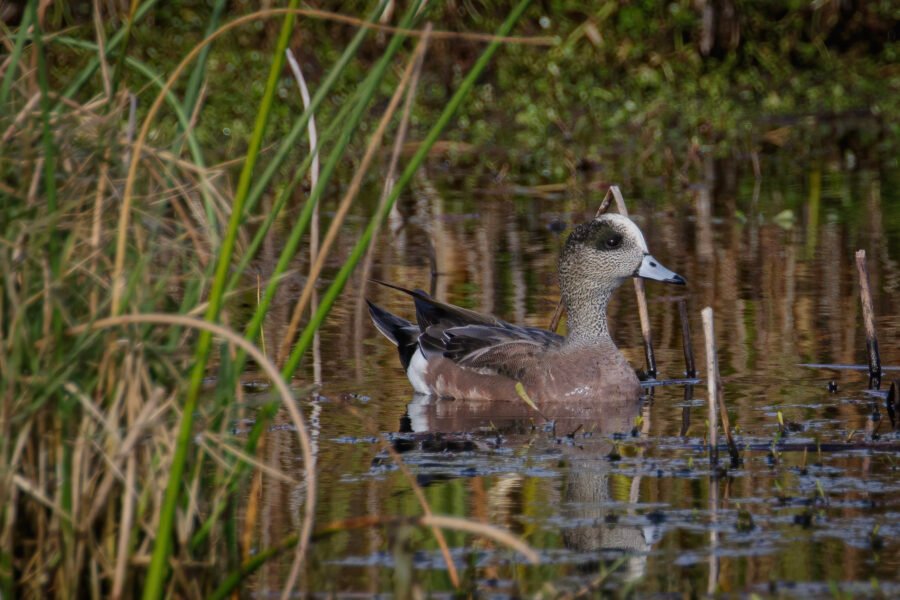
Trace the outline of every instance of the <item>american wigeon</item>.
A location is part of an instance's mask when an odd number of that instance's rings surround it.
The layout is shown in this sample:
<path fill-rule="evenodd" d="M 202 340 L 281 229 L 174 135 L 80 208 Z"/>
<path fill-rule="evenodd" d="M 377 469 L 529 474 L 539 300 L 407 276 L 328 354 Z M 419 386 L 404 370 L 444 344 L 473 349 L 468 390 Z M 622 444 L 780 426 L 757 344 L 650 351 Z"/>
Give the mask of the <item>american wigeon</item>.
<path fill-rule="evenodd" d="M 413 324 L 369 302 L 370 315 L 379 331 L 398 346 L 401 362 L 416 392 L 450 398 L 488 400 L 514 400 L 520 397 L 515 384 L 520 382 L 531 399 L 539 404 L 561 401 L 569 402 L 640 396 L 640 385 L 637 376 L 609 335 L 606 316 L 607 304 L 613 292 L 629 277 L 640 277 L 683 285 L 686 280 L 659 263 L 649 252 L 643 234 L 633 221 L 619 214 L 606 214 L 574 228 L 559 257 L 559 279 L 562 298 L 568 312 L 566 337 L 540 328 L 514 325 L 494 317 L 437 301 L 424 292 L 385 284 L 413 296 L 418 324 Z"/>

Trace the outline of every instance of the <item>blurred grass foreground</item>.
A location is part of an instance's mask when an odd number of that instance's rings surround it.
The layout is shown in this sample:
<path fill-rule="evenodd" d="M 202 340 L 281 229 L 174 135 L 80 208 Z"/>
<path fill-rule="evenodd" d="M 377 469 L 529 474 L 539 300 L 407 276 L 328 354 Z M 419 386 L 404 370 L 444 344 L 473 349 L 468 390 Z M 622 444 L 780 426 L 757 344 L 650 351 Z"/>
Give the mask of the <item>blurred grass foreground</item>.
<path fill-rule="evenodd" d="M 478 168 L 535 183 L 566 182 L 584 165 L 610 154 L 678 184 L 671 166 L 694 153 L 795 144 L 800 152 L 815 151 L 817 136 L 838 136 L 849 151 L 859 153 L 872 144 L 896 144 L 898 89 L 897 6 L 892 2 L 742 3 L 727 1 L 601 2 L 588 11 L 576 3 L 516 4 L 352 2 L 336 14 L 291 0 L 265 4 L 218 1 L 0 1 L 0 270 L 0 597 L 223 597 L 277 554 L 295 553 L 285 592 L 302 582 L 312 539 L 352 525 L 315 523 L 316 466 L 298 400 L 315 378 L 303 360 L 336 298 L 366 253 L 383 220 L 439 140 L 489 147 L 499 127 L 512 127 L 510 146 L 488 154 Z M 297 474 L 272 471 L 253 459 L 278 413 L 294 425 L 303 454 L 303 518 L 299 528 L 269 548 L 254 538 L 257 509 L 251 489 L 264 477 L 293 479 Z M 529 549 L 500 530 L 436 516 L 424 504 L 415 524 L 429 529 L 446 551 L 440 528 L 457 528 L 494 538 L 533 559 Z M 234 423 L 248 414 L 241 383 L 250 373 L 268 379 L 272 400 L 253 409 L 250 433 L 232 435 Z M 349 212 L 366 219 L 350 250 L 337 258 L 329 254 Z M 276 340 L 263 335 L 272 306 L 290 302 L 290 323 Z M 356 206 L 363 186 L 385 189 L 376 203 Z M 864 119 L 866 126 L 843 130 L 844 118 Z M 301 281 L 299 294 L 284 291 L 291 281 Z M 329 259 L 328 279 L 318 277 Z"/>

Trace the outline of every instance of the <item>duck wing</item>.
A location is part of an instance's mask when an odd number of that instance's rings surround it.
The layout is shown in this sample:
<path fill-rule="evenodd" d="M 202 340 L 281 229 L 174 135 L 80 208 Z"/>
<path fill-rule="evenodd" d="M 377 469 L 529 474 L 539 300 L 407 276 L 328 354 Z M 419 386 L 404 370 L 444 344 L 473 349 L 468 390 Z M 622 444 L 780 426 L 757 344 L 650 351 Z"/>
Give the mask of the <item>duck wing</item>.
<path fill-rule="evenodd" d="M 469 325 L 457 327 L 442 328 L 438 325 L 427 328 L 419 338 L 419 344 L 426 356 L 430 354 L 437 354 L 454 362 L 457 366 L 484 374 L 492 373 L 515 379 L 521 379 L 523 370 L 533 366 L 543 352 L 549 349 L 560 346 L 564 338 L 554 333 L 536 328 L 513 326 L 506 323 L 502 325 Z"/>
<path fill-rule="evenodd" d="M 377 283 L 408 294 L 414 299 L 419 334 L 417 338 L 418 346 L 426 358 L 442 357 L 450 360 L 462 368 L 484 373 L 493 373 L 515 379 L 520 377 L 521 370 L 533 365 L 541 353 L 550 348 L 561 346 L 564 338 L 556 333 L 535 327 L 517 326 L 497 318 L 436 300 L 422 290 L 410 290 L 397 285 L 372 279 Z M 403 327 L 394 327 L 409 336 L 411 324 L 394 316 L 402 322 Z M 402 343 L 395 342 L 402 348 Z"/>

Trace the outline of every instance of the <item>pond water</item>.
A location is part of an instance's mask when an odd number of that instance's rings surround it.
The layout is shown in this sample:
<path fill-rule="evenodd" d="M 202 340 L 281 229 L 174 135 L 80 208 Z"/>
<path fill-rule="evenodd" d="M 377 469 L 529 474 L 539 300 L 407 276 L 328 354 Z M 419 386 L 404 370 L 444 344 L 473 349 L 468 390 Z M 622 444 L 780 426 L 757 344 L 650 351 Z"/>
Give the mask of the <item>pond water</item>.
<path fill-rule="evenodd" d="M 868 393 L 865 371 L 803 367 L 804 363 L 864 364 L 866 357 L 854 251 L 867 250 L 883 364 L 900 367 L 900 197 L 896 170 L 855 167 L 836 159 L 813 166 L 790 165 L 790 156 L 763 157 L 759 180 L 748 162 L 707 162 L 696 179 L 674 189 L 629 177 L 621 185 L 632 216 L 644 230 L 652 254 L 689 281 L 684 289 L 646 282 L 659 378 L 683 378 L 685 369 L 677 300 L 686 299 L 700 378 L 705 376 L 700 309 L 714 307 L 725 400 L 743 461 L 732 467 L 722 450 L 723 470 L 711 470 L 706 447 L 706 384 L 647 387 L 643 406 L 587 411 L 545 427 L 524 405 L 493 407 L 413 396 L 394 349 L 371 325 L 358 286 L 349 286 L 321 334 L 322 388 L 305 406 L 318 456 L 318 526 L 364 516 L 399 517 L 422 514 L 413 487 L 382 446 L 385 440 L 400 453 L 435 513 L 495 525 L 518 535 L 540 555 L 539 566 L 492 539 L 444 530 L 464 591 L 492 597 L 624 594 L 655 596 L 756 593 L 762 596 L 899 596 L 900 592 L 900 442 L 880 396 Z M 558 299 L 555 268 L 565 226 L 590 218 L 607 187 L 591 181 L 565 188 L 519 188 L 434 165 L 424 172 L 377 243 L 371 276 L 403 285 L 433 289 L 438 298 L 516 322 L 547 327 Z M 325 595 L 454 595 L 449 573 L 433 534 L 425 528 L 369 526 L 317 537 L 303 577 L 305 590 Z M 262 490 L 259 540 L 267 547 L 299 527 L 304 488 L 267 478 Z M 644 368 L 642 338 L 631 284 L 618 291 L 608 313 L 613 337 L 635 368 Z M 295 434 L 281 425 L 271 431 L 263 460 L 301 480 L 302 462 Z M 261 597 L 275 596 L 291 564 L 291 553 L 263 568 L 253 579 L 250 591 Z M 406 296 L 370 283 L 365 294 L 392 312 L 413 318 Z M 886 371 L 884 380 L 900 379 L 900 371 Z"/>

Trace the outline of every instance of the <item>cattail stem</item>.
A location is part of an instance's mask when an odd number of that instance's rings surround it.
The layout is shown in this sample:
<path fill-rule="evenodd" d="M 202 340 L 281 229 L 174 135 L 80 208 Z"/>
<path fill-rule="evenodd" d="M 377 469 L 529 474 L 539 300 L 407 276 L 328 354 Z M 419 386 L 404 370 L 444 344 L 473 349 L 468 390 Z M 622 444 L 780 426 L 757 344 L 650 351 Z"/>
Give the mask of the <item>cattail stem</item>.
<path fill-rule="evenodd" d="M 694 358 L 690 328 L 688 317 L 686 299 L 681 299 L 678 303 L 682 332 L 683 350 L 685 362 L 685 375 L 689 378 L 694 378 L 697 374 Z"/>
<path fill-rule="evenodd" d="M 713 310 L 710 306 L 701 311 L 705 340 L 707 375 L 708 401 L 708 442 L 710 462 L 714 465 L 718 462 L 718 449 L 717 445 L 718 429 L 718 405 L 717 401 L 718 389 L 718 369 L 713 317 Z"/>
<path fill-rule="evenodd" d="M 869 277 L 867 267 L 865 250 L 858 250 L 855 255 L 860 284 L 860 295 L 863 312 L 869 368 L 869 388 L 874 389 L 879 389 L 881 384 L 882 372 L 881 362 L 875 325 L 875 319 Z"/>
<path fill-rule="evenodd" d="M 712 308 L 706 307 L 702 312 L 703 323 L 706 347 L 707 361 L 708 397 L 710 426 L 710 454 L 711 460 L 714 464 L 718 459 L 717 440 L 717 429 L 719 417 L 721 419 L 732 463 L 736 467 L 740 462 L 740 456 L 731 431 L 730 420 L 724 400 L 723 388 L 719 374 L 716 343 L 715 342 L 714 317 Z"/>

